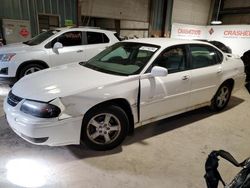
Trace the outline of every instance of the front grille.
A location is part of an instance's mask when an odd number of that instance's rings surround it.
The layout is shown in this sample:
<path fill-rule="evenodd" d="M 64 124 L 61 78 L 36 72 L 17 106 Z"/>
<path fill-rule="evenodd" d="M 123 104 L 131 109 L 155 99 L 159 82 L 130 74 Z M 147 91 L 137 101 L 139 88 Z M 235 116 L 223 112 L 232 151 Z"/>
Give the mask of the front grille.
<path fill-rule="evenodd" d="M 12 91 L 10 91 L 8 95 L 7 103 L 12 106 L 15 107 L 22 99 L 22 98 L 17 96 L 12 93 Z"/>
<path fill-rule="evenodd" d="M 7 75 L 8 73 L 8 68 L 7 67 L 5 68 L 0 69 L 0 74 L 2 74 Z"/>
<path fill-rule="evenodd" d="M 35 138 L 29 137 L 27 136 L 21 133 L 21 136 L 30 141 L 34 143 L 41 143 L 45 142 L 50 138 L 48 137 Z"/>

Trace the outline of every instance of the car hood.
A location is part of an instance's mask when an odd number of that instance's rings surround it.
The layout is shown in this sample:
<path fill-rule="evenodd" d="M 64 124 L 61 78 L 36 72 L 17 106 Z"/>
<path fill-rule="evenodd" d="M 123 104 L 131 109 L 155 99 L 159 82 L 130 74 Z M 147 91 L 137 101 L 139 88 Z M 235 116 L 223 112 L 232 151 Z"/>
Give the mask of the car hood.
<path fill-rule="evenodd" d="M 5 45 L 0 48 L 0 54 L 5 53 L 20 53 L 30 51 L 30 47 L 32 47 L 22 43 L 15 43 L 13 44 Z"/>
<path fill-rule="evenodd" d="M 74 63 L 75 64 L 70 64 L 43 70 L 26 76 L 21 79 L 14 85 L 12 89 L 12 93 L 22 98 L 34 100 L 47 102 L 52 100 L 58 97 L 63 97 L 68 96 L 86 91 L 93 89 L 96 89 L 100 87 L 104 87 L 108 85 L 123 81 L 130 77 L 124 76 L 118 76 L 104 73 L 93 70 Z"/>

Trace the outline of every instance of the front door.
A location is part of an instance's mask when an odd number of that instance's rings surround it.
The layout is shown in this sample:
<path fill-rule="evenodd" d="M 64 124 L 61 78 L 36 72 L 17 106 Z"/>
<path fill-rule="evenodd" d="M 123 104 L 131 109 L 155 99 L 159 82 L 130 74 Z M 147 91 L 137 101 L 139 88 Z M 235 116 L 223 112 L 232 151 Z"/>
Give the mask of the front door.
<path fill-rule="evenodd" d="M 168 75 L 164 77 L 154 77 L 143 79 L 141 79 L 141 84 L 140 113 L 140 120 L 143 121 L 169 114 L 172 114 L 185 109 L 190 105 L 190 93 L 191 77 L 190 72 L 187 68 L 187 49 L 185 45 L 180 45 L 165 49 L 159 56 L 153 63 L 151 67 L 156 66 L 160 66 L 164 67 L 168 69 Z"/>
<path fill-rule="evenodd" d="M 106 34 L 99 32 L 89 31 L 85 31 L 84 34 L 86 40 L 85 41 L 85 54 L 84 61 L 86 61 L 93 57 L 102 51 L 110 45 L 110 41 Z"/>
<path fill-rule="evenodd" d="M 52 41 L 50 46 L 52 46 L 48 49 L 50 56 L 50 61 L 52 66 L 57 66 L 61 65 L 75 62 L 79 62 L 84 61 L 84 56 L 85 56 L 84 52 L 83 37 L 83 32 L 79 31 L 70 31 L 61 35 L 53 40 Z M 57 50 L 55 50 L 54 51 L 53 46 L 56 42 L 60 42 L 63 46 L 63 47 Z"/>

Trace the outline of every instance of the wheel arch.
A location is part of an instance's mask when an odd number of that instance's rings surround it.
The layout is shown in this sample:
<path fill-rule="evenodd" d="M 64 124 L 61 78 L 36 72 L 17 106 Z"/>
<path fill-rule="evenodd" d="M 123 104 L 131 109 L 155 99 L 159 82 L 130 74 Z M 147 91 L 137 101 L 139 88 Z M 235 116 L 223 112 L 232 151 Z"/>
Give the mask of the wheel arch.
<path fill-rule="evenodd" d="M 134 117 L 132 111 L 131 106 L 127 100 L 123 98 L 115 98 L 117 99 L 113 99 L 106 101 L 102 102 L 98 104 L 97 104 L 89 109 L 85 114 L 83 118 L 83 121 L 86 115 L 87 114 L 94 110 L 98 108 L 101 108 L 102 106 L 113 105 L 117 106 L 123 109 L 127 115 L 129 120 L 129 124 L 128 131 L 129 134 L 133 133 L 134 129 Z"/>
<path fill-rule="evenodd" d="M 32 64 L 37 64 L 41 65 L 45 68 L 49 68 L 49 66 L 46 62 L 39 60 L 28 60 L 30 61 L 26 61 L 19 65 L 19 66 L 16 72 L 16 77 L 19 77 L 20 72 L 22 69 L 23 68 L 29 64 L 34 63 Z"/>
<path fill-rule="evenodd" d="M 230 97 L 234 87 L 234 83 L 235 81 L 231 78 L 230 78 L 226 80 L 220 84 L 216 92 L 211 100 L 210 109 L 214 111 L 220 111 L 224 109 L 227 105 L 230 99 Z M 223 86 L 226 85 L 231 88 L 231 90 L 229 94 L 229 96 L 225 104 L 222 105 L 224 106 L 217 106 L 216 101 L 216 97 L 218 93 L 220 90 L 221 87 L 222 89 L 222 85 Z"/>
<path fill-rule="evenodd" d="M 231 87 L 231 91 L 233 91 L 234 85 L 234 81 L 235 83 L 234 79 L 230 78 L 227 79 L 220 84 L 217 89 L 214 95 L 213 94 L 213 98 L 211 99 L 212 101 L 214 97 L 218 91 L 221 87 L 221 86 L 225 84 L 229 84 Z"/>
<path fill-rule="evenodd" d="M 230 85 L 232 90 L 233 90 L 235 82 L 234 79 L 230 78 L 226 80 L 222 83 L 221 83 L 220 87 L 221 86 L 225 84 L 229 84 Z"/>

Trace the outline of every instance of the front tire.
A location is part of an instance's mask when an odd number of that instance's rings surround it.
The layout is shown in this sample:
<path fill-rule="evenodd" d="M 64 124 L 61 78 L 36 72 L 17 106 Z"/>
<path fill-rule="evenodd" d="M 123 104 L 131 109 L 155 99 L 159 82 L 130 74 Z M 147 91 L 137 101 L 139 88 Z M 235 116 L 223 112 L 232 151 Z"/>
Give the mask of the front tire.
<path fill-rule="evenodd" d="M 90 148 L 96 150 L 109 150 L 114 148 L 121 144 L 125 138 L 128 132 L 128 127 L 129 123 L 128 118 L 126 114 L 123 109 L 117 106 L 112 105 L 105 107 L 101 107 L 98 109 L 90 111 L 92 112 L 87 113 L 83 120 L 82 129 L 81 140 Z"/>
<path fill-rule="evenodd" d="M 19 75 L 18 74 L 18 79 L 20 79 L 25 76 L 29 74 L 32 74 L 33 73 L 44 69 L 44 66 L 37 64 L 32 63 L 27 65 L 21 69 Z"/>
<path fill-rule="evenodd" d="M 222 84 L 216 93 L 214 97 L 211 102 L 211 106 L 210 106 L 212 110 L 216 111 L 220 111 L 224 109 L 227 105 L 230 99 L 232 90 L 232 85 L 228 83 L 223 83 L 225 84 Z"/>

